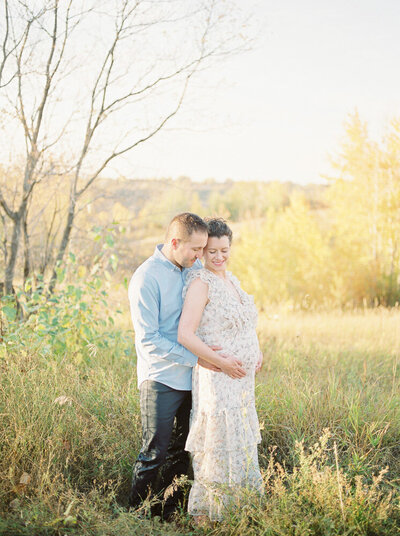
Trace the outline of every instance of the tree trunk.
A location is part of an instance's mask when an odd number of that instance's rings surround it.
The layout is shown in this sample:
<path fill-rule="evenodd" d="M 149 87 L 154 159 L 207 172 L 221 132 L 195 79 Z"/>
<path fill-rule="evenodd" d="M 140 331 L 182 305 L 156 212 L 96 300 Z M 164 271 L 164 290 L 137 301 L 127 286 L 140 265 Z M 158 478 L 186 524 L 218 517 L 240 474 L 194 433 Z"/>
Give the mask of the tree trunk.
<path fill-rule="evenodd" d="M 15 219 L 13 219 L 13 228 L 10 251 L 10 256 L 6 265 L 5 276 L 5 294 L 10 296 L 13 292 L 13 283 L 16 263 L 18 250 L 20 233 L 21 229 L 21 210 L 16 215 Z"/>
<path fill-rule="evenodd" d="M 29 242 L 29 238 L 27 224 L 27 213 L 24 214 L 22 225 L 24 237 L 24 262 L 23 275 L 24 289 L 27 279 L 29 278 L 31 271 L 30 248 Z"/>
<path fill-rule="evenodd" d="M 3 228 L 3 233 L 4 233 L 1 247 L 3 252 L 4 262 L 4 268 L 7 264 L 8 255 L 7 248 L 7 227 L 6 220 L 4 216 L 0 210 L 0 217 L 2 222 Z"/>
<path fill-rule="evenodd" d="M 56 283 L 57 279 L 57 275 L 56 268 L 59 266 L 63 259 L 69 242 L 70 236 L 75 215 L 76 200 L 71 200 L 66 224 L 56 259 L 52 275 L 50 280 L 49 287 L 49 294 L 53 293 Z"/>

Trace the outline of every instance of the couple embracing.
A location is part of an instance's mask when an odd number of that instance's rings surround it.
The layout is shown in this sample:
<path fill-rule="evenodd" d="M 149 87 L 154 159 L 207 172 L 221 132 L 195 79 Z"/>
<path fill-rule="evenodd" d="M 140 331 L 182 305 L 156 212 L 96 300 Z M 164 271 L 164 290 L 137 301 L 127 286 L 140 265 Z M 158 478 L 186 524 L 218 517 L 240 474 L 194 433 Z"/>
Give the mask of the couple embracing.
<path fill-rule="evenodd" d="M 257 445 L 260 441 L 259 425 L 255 408 L 254 375 L 261 368 L 262 358 L 255 329 L 257 313 L 252 297 L 243 291 L 236 277 L 226 270 L 232 239 L 232 232 L 224 220 L 216 218 L 205 221 L 195 214 L 184 213 L 175 216 L 168 227 L 165 243 L 156 247 L 154 254 L 135 271 L 129 286 L 129 297 L 134 328 L 142 425 L 142 448 L 134 465 L 129 504 L 136 509 L 146 497 L 156 497 L 164 518 L 170 517 L 181 501 L 183 492 L 176 480 L 180 475 L 188 475 L 191 455 L 194 478 L 188 501 L 188 511 L 196 521 L 221 520 L 225 510 L 239 497 L 241 489 L 262 493 L 262 480 L 258 464 Z"/>

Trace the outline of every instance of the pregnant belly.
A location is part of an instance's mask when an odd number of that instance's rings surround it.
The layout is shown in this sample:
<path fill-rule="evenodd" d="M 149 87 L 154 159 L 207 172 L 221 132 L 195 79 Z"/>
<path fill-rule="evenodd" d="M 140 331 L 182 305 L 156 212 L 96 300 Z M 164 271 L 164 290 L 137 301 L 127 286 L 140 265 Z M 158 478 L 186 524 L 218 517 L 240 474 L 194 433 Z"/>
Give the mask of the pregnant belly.
<path fill-rule="evenodd" d="M 223 333 L 212 339 L 208 336 L 206 340 L 203 339 L 206 344 L 210 346 L 220 346 L 222 349 L 217 352 L 219 353 L 233 356 L 242 361 L 244 368 L 248 370 L 254 369 L 259 359 L 259 345 L 257 336 L 255 330 L 245 331 L 239 333 L 234 337 L 224 338 Z"/>

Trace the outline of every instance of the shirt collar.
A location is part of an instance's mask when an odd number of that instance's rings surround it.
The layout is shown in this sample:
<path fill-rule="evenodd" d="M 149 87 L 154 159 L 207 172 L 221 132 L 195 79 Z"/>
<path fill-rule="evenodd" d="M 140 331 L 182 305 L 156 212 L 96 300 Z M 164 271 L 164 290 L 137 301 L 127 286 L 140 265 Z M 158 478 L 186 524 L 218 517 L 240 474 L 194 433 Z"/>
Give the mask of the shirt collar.
<path fill-rule="evenodd" d="M 161 251 L 162 248 L 164 244 L 158 244 L 155 248 L 153 256 L 155 259 L 165 264 L 170 268 L 174 268 L 176 270 L 180 272 L 181 272 L 185 269 L 182 269 L 182 270 L 168 259 Z"/>
<path fill-rule="evenodd" d="M 192 267 L 188 268 L 183 268 L 181 269 L 169 260 L 161 251 L 162 248 L 164 244 L 158 244 L 155 248 L 153 256 L 156 260 L 161 262 L 167 266 L 171 269 L 172 268 L 180 273 L 185 273 L 189 270 L 194 269 L 199 269 L 203 267 L 201 261 L 197 259 Z"/>

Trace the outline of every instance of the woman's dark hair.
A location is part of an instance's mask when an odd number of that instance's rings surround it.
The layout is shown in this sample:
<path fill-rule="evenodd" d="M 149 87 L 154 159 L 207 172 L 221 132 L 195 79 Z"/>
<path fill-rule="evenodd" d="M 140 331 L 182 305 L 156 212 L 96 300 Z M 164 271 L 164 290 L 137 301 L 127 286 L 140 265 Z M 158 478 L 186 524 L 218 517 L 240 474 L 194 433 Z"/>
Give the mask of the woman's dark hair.
<path fill-rule="evenodd" d="M 227 235 L 230 245 L 232 242 L 232 231 L 223 218 L 206 218 L 205 220 L 207 224 L 208 230 L 208 237 L 215 237 L 220 238 Z"/>

